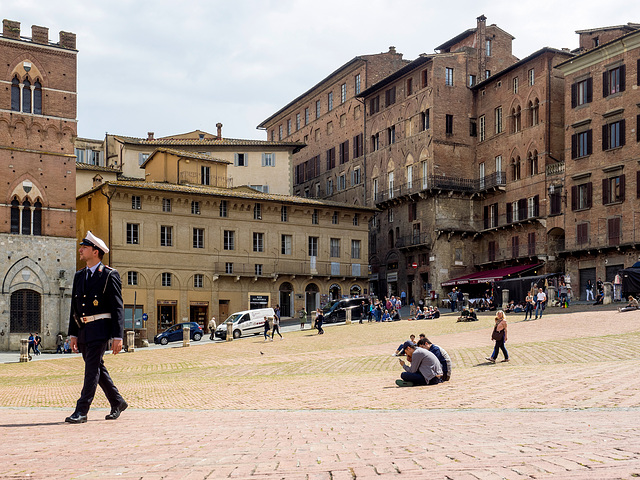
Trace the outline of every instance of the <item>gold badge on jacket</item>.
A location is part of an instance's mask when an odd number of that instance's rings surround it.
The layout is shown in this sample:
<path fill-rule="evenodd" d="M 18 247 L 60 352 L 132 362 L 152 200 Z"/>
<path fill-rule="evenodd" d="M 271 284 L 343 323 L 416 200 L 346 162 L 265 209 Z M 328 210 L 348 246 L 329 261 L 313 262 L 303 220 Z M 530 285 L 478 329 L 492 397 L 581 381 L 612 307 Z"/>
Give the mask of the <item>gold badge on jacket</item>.
<path fill-rule="evenodd" d="M 96 298 L 93 302 L 94 307 L 95 306 L 98 306 L 99 303 L 97 299 Z"/>

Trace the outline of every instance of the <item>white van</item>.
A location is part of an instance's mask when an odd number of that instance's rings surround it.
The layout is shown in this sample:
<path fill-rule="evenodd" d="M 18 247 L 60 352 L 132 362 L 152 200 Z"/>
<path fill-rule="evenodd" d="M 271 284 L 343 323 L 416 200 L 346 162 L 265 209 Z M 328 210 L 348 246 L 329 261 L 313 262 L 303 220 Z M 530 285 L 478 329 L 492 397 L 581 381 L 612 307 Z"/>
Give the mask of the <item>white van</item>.
<path fill-rule="evenodd" d="M 233 313 L 215 329 L 215 336 L 222 339 L 226 339 L 227 333 L 227 322 L 230 321 L 233 323 L 233 338 L 237 339 L 243 335 L 248 334 L 259 334 L 263 332 L 264 322 L 264 317 L 274 317 L 275 315 L 273 308 L 264 308 L 260 309 L 249 310 Z"/>

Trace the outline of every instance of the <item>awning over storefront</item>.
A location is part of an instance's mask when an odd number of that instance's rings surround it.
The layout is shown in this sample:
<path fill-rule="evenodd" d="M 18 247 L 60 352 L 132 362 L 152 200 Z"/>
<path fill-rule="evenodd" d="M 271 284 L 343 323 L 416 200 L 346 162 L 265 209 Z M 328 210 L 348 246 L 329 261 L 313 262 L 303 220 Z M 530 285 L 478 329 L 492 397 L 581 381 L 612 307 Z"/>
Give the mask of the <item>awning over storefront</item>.
<path fill-rule="evenodd" d="M 541 264 L 529 264 L 527 265 L 521 265 L 506 267 L 499 269 L 478 272 L 452 279 L 442 283 L 441 287 L 468 284 L 488 283 L 498 281 L 503 279 L 506 277 L 533 269 L 539 266 Z"/>

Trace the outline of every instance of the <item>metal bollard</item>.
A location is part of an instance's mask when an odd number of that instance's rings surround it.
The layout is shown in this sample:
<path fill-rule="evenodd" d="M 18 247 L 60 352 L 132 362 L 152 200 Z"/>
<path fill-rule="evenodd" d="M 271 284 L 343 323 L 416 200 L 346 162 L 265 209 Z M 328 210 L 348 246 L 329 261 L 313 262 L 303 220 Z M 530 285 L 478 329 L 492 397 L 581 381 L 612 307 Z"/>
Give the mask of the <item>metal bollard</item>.
<path fill-rule="evenodd" d="M 30 359 L 28 353 L 28 339 L 21 339 L 20 342 L 20 362 L 28 362 Z"/>
<path fill-rule="evenodd" d="M 190 346 L 190 327 L 189 325 L 185 325 L 184 327 L 183 325 L 183 347 L 187 347 Z"/>
<path fill-rule="evenodd" d="M 127 352 L 134 352 L 135 348 L 135 331 L 128 331 L 126 332 L 127 336 Z"/>
<path fill-rule="evenodd" d="M 233 339 L 233 323 L 230 321 L 227 322 L 227 330 L 226 341 L 232 341 Z"/>

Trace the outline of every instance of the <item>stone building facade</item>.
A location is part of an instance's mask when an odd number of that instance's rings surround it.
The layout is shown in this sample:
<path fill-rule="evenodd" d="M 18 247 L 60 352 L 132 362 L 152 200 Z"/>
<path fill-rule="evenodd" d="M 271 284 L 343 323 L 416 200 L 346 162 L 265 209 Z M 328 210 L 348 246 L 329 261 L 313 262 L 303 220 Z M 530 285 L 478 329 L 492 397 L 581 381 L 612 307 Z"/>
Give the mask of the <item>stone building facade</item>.
<path fill-rule="evenodd" d="M 117 269 L 122 277 L 126 317 L 130 322 L 135 309 L 138 320 L 144 312 L 148 314 L 147 333 L 149 338 L 176 322 L 192 320 L 206 325 L 211 315 L 223 320 L 231 313 L 253 307 L 281 305 L 282 316 L 294 316 L 304 306 L 309 312 L 328 300 L 367 293 L 367 226 L 374 209 L 321 200 L 262 193 L 248 187 L 225 188 L 194 182 L 174 182 L 182 173 L 199 172 L 204 167 L 226 169 L 227 163 L 200 154 L 158 150 L 145 162 L 146 180 L 124 180 L 103 183 L 78 197 L 77 235 L 80 239 L 88 228 L 109 243 L 111 250 L 104 261 Z"/>
<path fill-rule="evenodd" d="M 266 130 L 268 140 L 302 142 L 307 147 L 292 155 L 293 181 L 293 193 L 297 196 L 327 199 L 361 205 L 366 203 L 366 186 L 365 179 L 368 175 L 365 159 L 365 142 L 364 133 L 366 120 L 362 101 L 356 97 L 371 85 L 380 81 L 406 64 L 394 47 L 390 47 L 388 52 L 355 57 L 261 123 L 257 128 Z"/>
<path fill-rule="evenodd" d="M 566 234 L 563 255 L 567 269 L 583 300 L 586 296 L 585 287 L 588 280 L 612 281 L 618 269 L 631 266 L 639 260 L 640 230 L 640 116 L 637 107 L 640 103 L 640 31 L 634 28 L 620 36 L 587 51 L 559 65 L 565 80 L 565 161 L 563 201 L 566 205 L 564 220 Z M 597 36 L 598 29 L 590 31 L 592 36 Z M 610 29 L 600 29 L 608 33 Z"/>
<path fill-rule="evenodd" d="M 404 289 L 408 298 L 427 298 L 432 292 L 442 294 L 441 283 L 473 268 L 477 259 L 475 255 L 481 223 L 482 208 L 481 199 L 504 187 L 505 177 L 488 170 L 479 173 L 477 157 L 476 85 L 488 82 L 517 61 L 511 50 L 512 36 L 495 25 L 486 26 L 486 17 L 478 17 L 476 28 L 468 30 L 439 46 L 436 54 L 425 54 L 362 93 L 366 109 L 366 161 L 370 174 L 367 178 L 370 201 L 382 210 L 372 222 L 370 234 L 371 290 L 380 296 L 399 293 Z"/>
<path fill-rule="evenodd" d="M 76 245 L 75 202 L 75 161 L 73 140 L 77 133 L 76 62 L 77 54 L 75 33 L 60 32 L 58 43 L 50 42 L 48 28 L 33 25 L 30 39 L 22 35 L 19 22 L 4 20 L 0 46 L 0 56 L 7 62 L 0 79 L 5 86 L 0 91 L 0 158 L 5 180 L 0 187 L 0 238 L 2 290 L 0 294 L 0 350 L 18 350 L 21 338 L 27 337 L 30 332 L 40 332 L 45 348 L 55 348 L 56 333 L 68 329 L 71 286 L 75 268 Z"/>
<path fill-rule="evenodd" d="M 105 167 L 121 172 L 122 177 L 132 179 L 144 179 L 145 171 L 143 164 L 157 148 L 167 148 L 190 153 L 206 154 L 213 158 L 228 162 L 227 176 L 223 180 L 230 186 L 248 185 L 262 192 L 290 195 L 292 191 L 292 157 L 304 144 L 291 141 L 263 141 L 242 139 L 222 138 L 222 124 L 218 122 L 216 135 L 199 130 L 171 136 L 156 138 L 153 132 L 149 132 L 147 138 L 140 138 L 108 134 L 103 142 Z"/>

